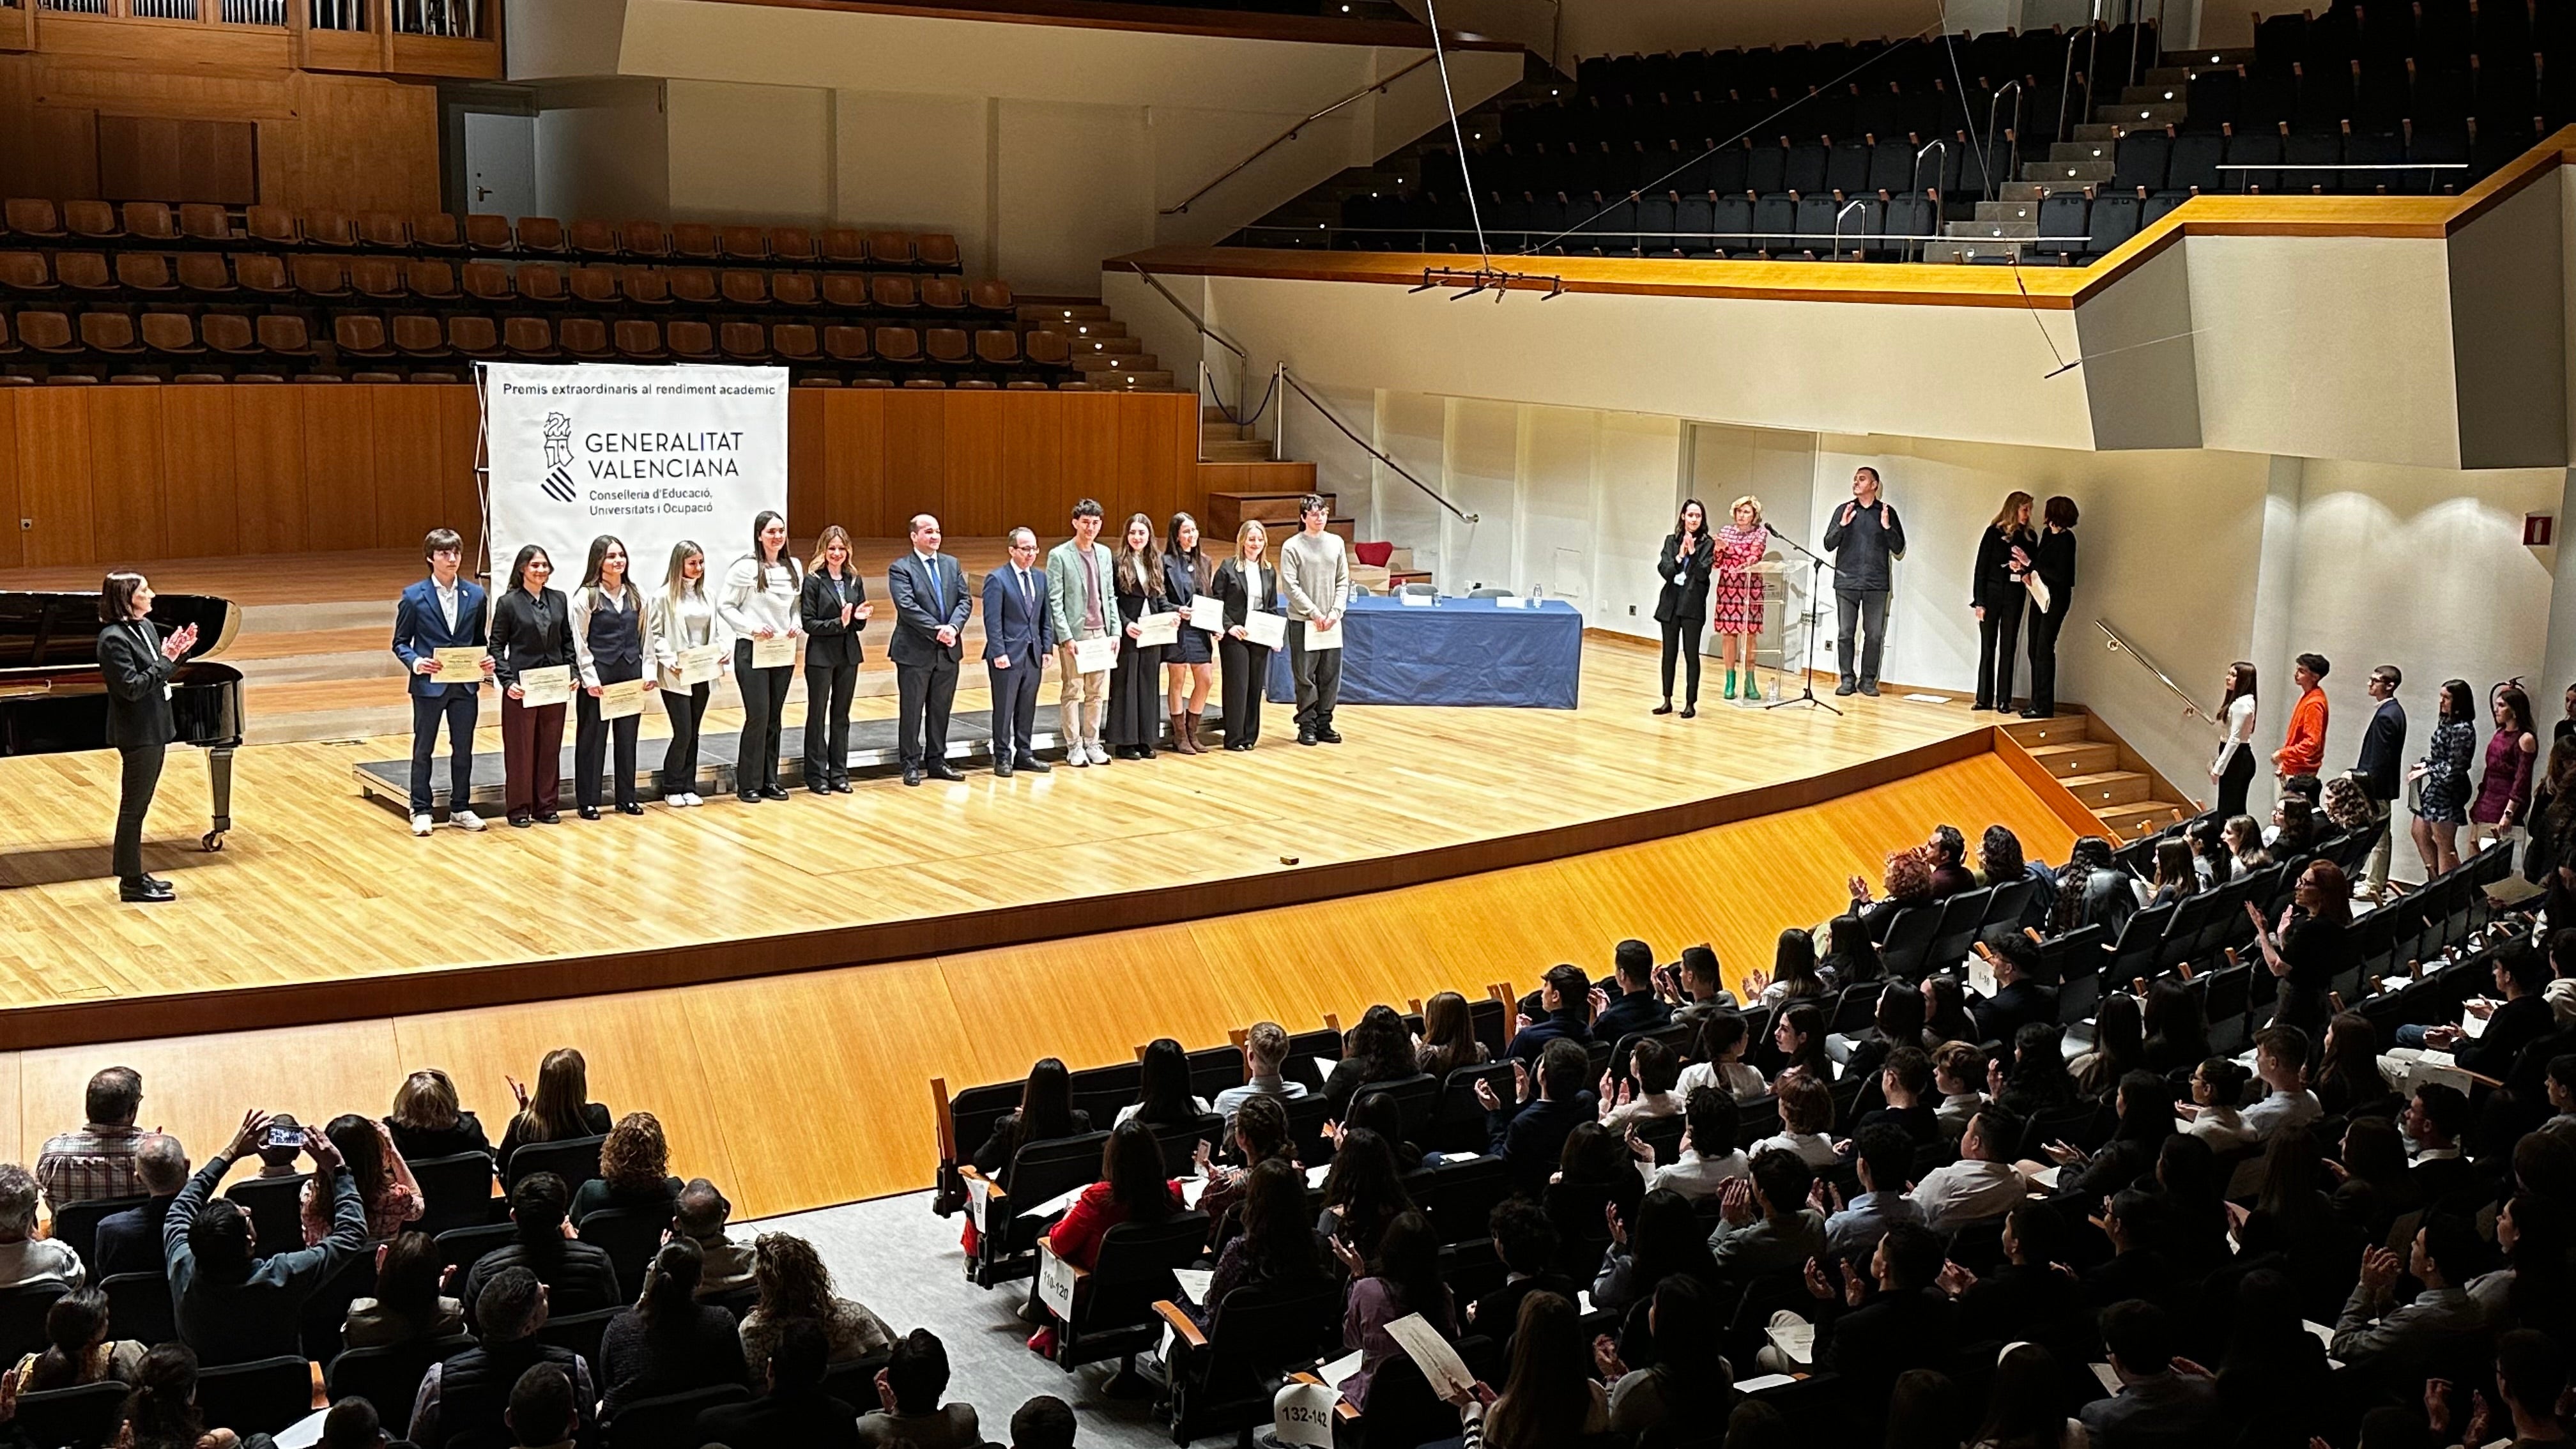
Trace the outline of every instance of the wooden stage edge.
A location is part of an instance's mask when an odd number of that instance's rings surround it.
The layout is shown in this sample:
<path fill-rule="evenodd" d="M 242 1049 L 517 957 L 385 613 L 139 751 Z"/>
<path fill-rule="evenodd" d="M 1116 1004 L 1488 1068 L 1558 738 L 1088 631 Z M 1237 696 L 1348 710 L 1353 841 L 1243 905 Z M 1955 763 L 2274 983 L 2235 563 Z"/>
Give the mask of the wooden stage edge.
<path fill-rule="evenodd" d="M 401 976 L 373 975 L 21 1006 L 0 1013 L 0 1051 L 297 1026 L 580 998 L 870 964 L 1088 936 L 1354 897 L 1604 851 L 1808 807 L 1979 756 L 2021 753 L 2003 730 L 1987 724 L 1813 775 L 1573 824 L 1275 873 L 871 924 L 768 935 L 629 953 L 429 969 Z M 2062 786 L 2042 799 L 2080 833 L 2098 828 Z"/>

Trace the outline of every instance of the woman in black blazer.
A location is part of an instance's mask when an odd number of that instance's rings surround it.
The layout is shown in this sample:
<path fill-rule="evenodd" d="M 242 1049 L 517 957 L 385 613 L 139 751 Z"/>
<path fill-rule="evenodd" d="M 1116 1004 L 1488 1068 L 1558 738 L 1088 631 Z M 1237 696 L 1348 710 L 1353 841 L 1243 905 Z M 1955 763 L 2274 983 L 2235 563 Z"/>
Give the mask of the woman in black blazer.
<path fill-rule="evenodd" d="M 1677 655 L 1686 661 L 1685 717 L 1694 716 L 1701 669 L 1699 643 L 1701 623 L 1707 617 L 1713 546 L 1703 505 L 1694 498 L 1683 503 L 1675 531 L 1665 539 L 1657 566 L 1663 581 L 1654 616 L 1661 627 L 1663 646 L 1661 667 L 1662 701 L 1652 712 L 1659 715 L 1673 713 L 1672 696 Z"/>
<path fill-rule="evenodd" d="M 2029 524 L 2034 499 L 2025 491 L 2011 491 L 1981 537 L 1972 573 L 1972 609 L 1980 625 L 1980 659 L 1973 710 L 2011 710 L 2021 619 L 2027 593 L 2023 577 L 2030 567 L 2030 553 L 2038 546 Z"/>
<path fill-rule="evenodd" d="M 1245 619 L 1250 611 L 1278 613 L 1279 578 L 1276 569 L 1263 562 L 1267 533 L 1260 523 L 1248 520 L 1239 526 L 1235 555 L 1217 568 L 1210 591 L 1223 602 L 1225 631 L 1216 643 L 1223 671 L 1222 721 L 1227 751 L 1249 751 L 1255 747 L 1260 730 L 1260 715 L 1273 649 L 1246 638 Z"/>
<path fill-rule="evenodd" d="M 813 794 L 851 793 L 847 768 L 849 723 L 857 673 L 864 656 L 859 638 L 874 610 L 851 556 L 851 541 L 845 530 L 837 525 L 824 528 L 801 586 L 799 610 L 807 640 L 804 663 L 809 705 L 804 735 L 804 783 Z"/>
<path fill-rule="evenodd" d="M 551 559 L 542 547 L 530 543 L 519 550 L 512 567 L 509 588 L 496 601 L 489 635 L 495 680 L 504 688 L 501 711 L 505 762 L 505 802 L 510 825 L 518 827 L 559 822 L 560 753 L 566 709 L 562 703 L 531 707 L 524 704 L 519 676 L 530 669 L 577 665 L 568 601 L 563 593 L 544 587 L 551 574 Z"/>
<path fill-rule="evenodd" d="M 2056 646 L 2060 631 L 2069 611 L 2076 580 L 2076 543 L 2073 532 L 2080 514 L 2072 498 L 2057 494 L 2047 500 L 2043 512 L 2044 526 L 2034 551 L 2033 568 L 2050 597 L 2044 610 L 2033 600 L 2029 648 L 2031 664 L 2030 705 L 2021 715 L 2027 719 L 2049 718 L 2055 713 Z"/>
<path fill-rule="evenodd" d="M 1104 736 L 1115 759 L 1152 760 L 1159 731 L 1157 718 L 1163 702 L 1160 686 L 1161 662 L 1167 646 L 1139 644 L 1137 631 L 1145 614 L 1166 612 L 1170 606 L 1159 549 L 1154 540 L 1149 517 L 1141 513 L 1132 514 L 1119 546 L 1113 550 L 1113 594 L 1119 621 L 1125 632 L 1112 673 Z"/>
<path fill-rule="evenodd" d="M 176 735 L 167 692 L 176 664 L 198 640 L 197 626 L 188 624 L 164 640 L 148 619 L 155 593 L 140 573 L 117 571 L 104 576 L 100 606 L 101 630 L 95 645 L 107 690 L 107 742 L 119 749 L 122 761 L 121 796 L 114 839 L 113 862 L 121 902 L 154 903 L 175 899 L 174 887 L 144 873 L 140 853 L 143 826 L 162 771 L 167 743 Z"/>

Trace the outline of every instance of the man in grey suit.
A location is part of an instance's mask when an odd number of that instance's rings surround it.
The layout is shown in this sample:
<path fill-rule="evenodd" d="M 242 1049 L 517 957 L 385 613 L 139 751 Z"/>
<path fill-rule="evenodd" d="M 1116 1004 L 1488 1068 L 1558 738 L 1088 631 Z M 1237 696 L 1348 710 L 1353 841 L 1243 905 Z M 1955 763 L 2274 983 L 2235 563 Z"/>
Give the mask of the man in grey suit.
<path fill-rule="evenodd" d="M 905 785 L 918 786 L 925 775 L 951 782 L 965 778 L 945 761 L 946 734 L 962 653 L 960 640 L 973 603 L 958 563 L 939 552 L 942 536 L 937 518 L 921 513 L 910 520 L 911 549 L 891 562 L 887 586 L 897 614 L 888 653 L 897 670 L 899 690 L 899 748 Z"/>
<path fill-rule="evenodd" d="M 1106 668 L 1086 673 L 1075 667 L 1074 643 L 1085 639 L 1119 638 L 1113 593 L 1114 561 L 1108 547 L 1098 542 L 1104 514 L 1098 501 L 1086 498 L 1076 503 L 1071 519 L 1073 538 L 1051 550 L 1047 560 L 1048 607 L 1053 643 L 1060 652 L 1060 712 L 1068 760 L 1077 766 L 1110 764 L 1111 758 L 1101 739 L 1110 673 Z"/>
<path fill-rule="evenodd" d="M 983 587 L 985 626 L 984 654 L 992 700 L 992 747 L 995 776 L 1008 779 L 1017 769 L 1045 774 L 1051 767 L 1033 755 L 1031 744 L 1042 666 L 1055 641 L 1046 578 L 1037 568 L 1037 540 L 1032 530 L 1021 526 L 1009 534 L 1009 564 L 986 575 Z"/>
<path fill-rule="evenodd" d="M 2208 1441 L 2224 1427 L 2225 1416 L 2216 1381 L 2204 1371 L 2184 1372 L 2175 1367 L 2172 1328 L 2164 1310 L 2141 1299 L 2113 1304 L 2102 1316 L 2101 1331 L 2109 1363 L 2122 1385 L 2113 1397 L 2091 1401 L 2078 1414 L 2097 1449 L 2184 1449 Z"/>

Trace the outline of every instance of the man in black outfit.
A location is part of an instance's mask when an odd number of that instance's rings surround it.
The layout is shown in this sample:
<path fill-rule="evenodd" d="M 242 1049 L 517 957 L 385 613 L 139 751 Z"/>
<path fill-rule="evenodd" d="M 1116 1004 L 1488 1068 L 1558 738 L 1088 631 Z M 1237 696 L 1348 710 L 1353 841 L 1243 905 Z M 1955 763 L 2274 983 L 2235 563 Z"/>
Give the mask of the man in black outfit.
<path fill-rule="evenodd" d="M 1578 1293 L 1574 1284 L 1551 1269 L 1561 1238 L 1543 1210 L 1535 1201 L 1513 1198 L 1497 1204 L 1489 1213 L 1489 1234 L 1508 1275 L 1505 1284 L 1475 1300 L 1467 1309 L 1467 1320 L 1475 1330 L 1496 1340 L 1498 1351 L 1507 1350 L 1515 1332 L 1522 1300 L 1533 1292 L 1552 1292 L 1573 1301 Z"/>
<path fill-rule="evenodd" d="M 1518 1030 L 1507 1047 L 1506 1057 L 1520 1061 L 1534 1061 L 1549 1043 L 1562 1038 L 1581 1045 L 1594 1039 L 1591 1024 L 1590 979 L 1579 967 L 1561 963 L 1544 973 L 1538 996 L 1541 1015 Z"/>
<path fill-rule="evenodd" d="M 1031 745 L 1043 663 L 1056 647 L 1045 572 L 1039 561 L 1035 533 L 1024 527 L 1010 531 L 1008 564 L 986 575 L 983 588 L 985 623 L 984 655 L 991 695 L 991 748 L 995 776 L 1008 779 L 1017 769 L 1046 774 L 1052 767 L 1034 756 Z"/>
<path fill-rule="evenodd" d="M 1614 1044 L 1626 1035 L 1659 1029 L 1669 1023 L 1670 1008 L 1657 999 L 1654 989 L 1654 965 L 1652 949 L 1643 940 L 1629 939 L 1621 941 L 1615 950 L 1614 981 L 1618 990 L 1588 1028 L 1596 1037 Z"/>
<path fill-rule="evenodd" d="M 2372 804 L 2374 818 L 2384 825 L 2390 820 L 2392 804 L 2399 796 L 2408 724 L 2404 710 L 2395 697 L 2403 675 L 2396 666 L 2383 664 L 2370 671 L 2367 687 L 2370 698 L 2377 702 L 2353 769 Z M 2392 832 L 2383 830 L 2365 864 L 2366 894 L 2374 900 L 2383 894 L 2390 857 Z"/>
<path fill-rule="evenodd" d="M 770 1445 L 810 1446 L 814 1449 L 852 1449 L 859 1444 L 856 1408 L 821 1389 L 830 1346 L 820 1324 L 809 1318 L 790 1318 L 781 1325 L 769 1357 L 765 1396 L 748 1403 L 716 1406 L 700 1411 L 695 1430 L 697 1441 L 735 1446 Z"/>
<path fill-rule="evenodd" d="M 1993 997 L 1975 1002 L 1970 1010 L 1982 1039 L 2010 1044 L 2021 1026 L 2032 1023 L 2053 1024 L 2057 1021 L 2056 990 L 2040 978 L 2045 969 L 2038 945 L 2017 931 L 1998 926 L 1984 943 L 1995 972 L 1998 989 Z"/>
<path fill-rule="evenodd" d="M 897 670 L 899 690 L 898 742 L 905 785 L 918 787 L 924 775 L 951 782 L 965 778 L 945 761 L 946 736 L 962 652 L 960 641 L 973 604 L 958 563 L 939 552 L 943 536 L 937 518 L 921 513 L 910 520 L 911 549 L 894 560 L 888 571 L 888 590 L 897 614 L 888 653 Z"/>
<path fill-rule="evenodd" d="M 1590 1061 L 1585 1049 L 1571 1040 L 1559 1039 L 1546 1044 L 1534 1074 L 1524 1062 L 1515 1061 L 1517 1106 L 1506 1106 L 1485 1079 L 1475 1082 L 1476 1097 L 1487 1113 L 1490 1152 L 1503 1159 L 1516 1189 L 1537 1197 L 1558 1165 L 1566 1139 L 1577 1125 L 1596 1120 L 1594 1095 L 1585 1086 Z"/>
<path fill-rule="evenodd" d="M 177 663 L 197 642 L 198 628 L 190 623 L 164 639 L 148 619 L 154 593 L 141 574 L 123 571 L 108 574 L 99 605 L 103 626 L 95 645 L 107 696 L 106 741 L 121 752 L 121 791 L 112 858 L 121 902 L 161 903 L 175 898 L 174 887 L 145 873 L 140 856 L 143 826 L 162 771 L 167 745 L 176 735 L 168 692 Z"/>
<path fill-rule="evenodd" d="M 1897 1376 L 1909 1369 L 1946 1364 L 1955 1347 L 1951 1340 L 1953 1305 L 1934 1285 L 1946 1254 L 1942 1240 L 1917 1222 L 1889 1227 L 1868 1261 L 1844 1264 L 1845 1280 L 1838 1295 L 1822 1263 L 1811 1259 L 1804 1270 L 1809 1293 L 1819 1299 L 1814 1346 L 1814 1365 L 1838 1374 L 1851 1386 L 1855 1403 L 1865 1406 L 1884 1405 Z"/>
<path fill-rule="evenodd" d="M 159 1271 L 162 1267 L 162 1227 L 171 1206 L 190 1176 L 190 1163 L 177 1138 L 157 1133 L 144 1135 L 136 1145 L 135 1165 L 138 1182 L 150 1196 L 149 1202 L 100 1218 L 90 1259 L 93 1282 L 121 1273 Z"/>
<path fill-rule="evenodd" d="M 562 1226 L 568 1214 L 569 1194 L 561 1177 L 551 1172 L 534 1172 L 521 1179 L 510 1191 L 510 1215 L 517 1231 L 517 1241 L 483 1254 L 472 1265 L 459 1296 L 468 1328 L 478 1327 L 477 1313 L 483 1289 L 505 1270 L 524 1267 L 549 1289 L 549 1303 L 567 1316 L 626 1305 L 612 1259 L 599 1245 L 563 1237 Z"/>
<path fill-rule="evenodd" d="M 2444 1083 L 2427 1082 L 2420 1085 L 2400 1115 L 2400 1129 L 2408 1141 L 2412 1163 L 2407 1177 L 2428 1205 L 2439 1204 L 2447 1194 L 2471 1185 L 2475 1173 L 2459 1142 L 2472 1122 L 2472 1106 L 2464 1093 Z"/>
<path fill-rule="evenodd" d="M 2493 962 L 2493 981 L 2503 1001 L 2489 1011 L 2484 1033 L 2471 1040 L 2460 1027 L 2440 1026 L 2425 1030 L 2424 1045 L 2452 1052 L 2457 1065 L 2463 1070 L 2501 1080 L 2508 1076 L 2524 1047 L 2553 1029 L 2553 1010 L 2543 995 L 2552 974 L 2540 952 L 2528 949 L 2499 950 Z"/>
<path fill-rule="evenodd" d="M 1835 554 L 1837 621 L 1836 647 L 1840 678 L 1836 695 L 1877 695 L 1887 604 L 1892 585 L 1891 560 L 1902 557 L 1906 544 L 1903 528 L 1893 509 L 1880 498 L 1880 478 L 1874 466 L 1857 468 L 1852 483 L 1853 501 L 1840 507 L 1822 534 L 1821 547 Z M 1857 675 L 1854 663 L 1855 636 L 1862 641 Z"/>
<path fill-rule="evenodd" d="M 2215 1379 L 2204 1372 L 2182 1373 L 2174 1367 L 2174 1335 L 2166 1312 L 2152 1304 L 2132 1301 L 2113 1305 L 2102 1315 L 2101 1332 L 2107 1358 L 2122 1386 L 2113 1397 L 2084 1404 L 2078 1415 L 2097 1449 L 2189 1449 L 2224 1437 L 2225 1415 Z"/>
<path fill-rule="evenodd" d="M 596 1402 L 587 1365 L 573 1349 L 542 1343 L 535 1337 L 549 1318 L 548 1290 L 524 1267 L 511 1267 L 487 1278 L 472 1306 L 478 1342 L 431 1366 L 417 1391 L 408 1436 L 423 1449 L 436 1449 L 469 1434 L 488 1440 L 511 1427 L 521 1431 L 520 1444 L 560 1443 L 562 1420 L 542 1415 L 533 1426 L 518 1411 L 531 1377 L 548 1368 L 565 1381 L 584 1424 L 589 1416 L 580 1407 Z M 555 1437 L 525 1437 L 530 1427 Z"/>

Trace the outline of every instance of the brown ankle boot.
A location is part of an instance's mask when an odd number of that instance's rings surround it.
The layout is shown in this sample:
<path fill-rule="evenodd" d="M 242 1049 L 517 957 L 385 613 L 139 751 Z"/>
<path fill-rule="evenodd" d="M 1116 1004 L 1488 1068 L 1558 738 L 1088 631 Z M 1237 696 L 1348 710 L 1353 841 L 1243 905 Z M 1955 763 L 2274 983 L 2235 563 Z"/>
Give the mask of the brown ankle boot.
<path fill-rule="evenodd" d="M 1209 744 L 1201 737 L 1204 726 L 1204 711 L 1193 711 L 1188 714 L 1188 721 L 1192 752 L 1203 754 L 1209 752 Z"/>
<path fill-rule="evenodd" d="M 1175 747 L 1181 754 L 1196 754 L 1202 752 L 1196 738 L 1195 726 L 1198 717 L 1185 711 L 1173 717 Z"/>

